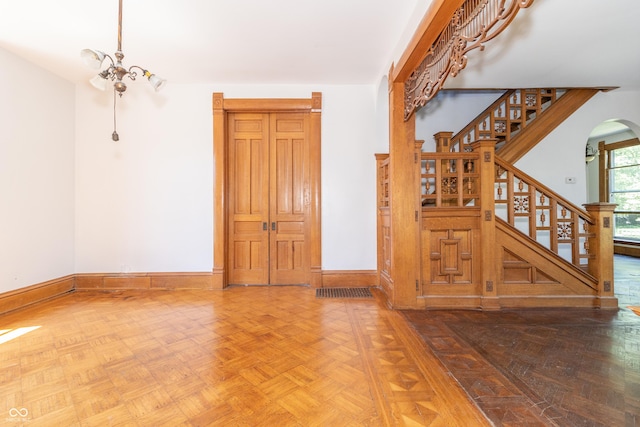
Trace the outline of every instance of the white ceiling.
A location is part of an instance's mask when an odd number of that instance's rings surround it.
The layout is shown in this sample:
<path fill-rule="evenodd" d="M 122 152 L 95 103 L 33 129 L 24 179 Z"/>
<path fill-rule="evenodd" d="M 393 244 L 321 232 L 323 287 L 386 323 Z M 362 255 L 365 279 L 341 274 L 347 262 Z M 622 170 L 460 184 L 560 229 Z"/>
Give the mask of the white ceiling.
<path fill-rule="evenodd" d="M 174 83 L 186 83 L 333 84 L 373 84 L 390 65 L 390 56 L 419 0 L 123 0 L 122 46 L 125 66 L 140 65 Z M 79 57 L 82 48 L 98 49 L 113 56 L 117 46 L 118 0 L 0 0 L 0 46 L 74 82 L 89 78 L 96 73 L 85 68 Z"/>
<path fill-rule="evenodd" d="M 415 9 L 426 10 L 429 0 L 123 0 L 123 46 L 125 66 L 140 65 L 175 83 L 340 84 L 374 84 L 388 70 L 398 43 Z M 447 82 L 449 88 L 564 87 L 606 86 L 640 89 L 640 1 L 632 0 L 534 0 L 533 5 L 520 13 L 507 31 L 488 43 L 484 52 L 474 51 L 469 56 L 469 65 L 458 77 Z M 0 46 L 73 82 L 84 81 L 96 73 L 84 67 L 79 58 L 79 50 L 93 48 L 112 54 L 117 48 L 117 0 L 0 0 Z"/>

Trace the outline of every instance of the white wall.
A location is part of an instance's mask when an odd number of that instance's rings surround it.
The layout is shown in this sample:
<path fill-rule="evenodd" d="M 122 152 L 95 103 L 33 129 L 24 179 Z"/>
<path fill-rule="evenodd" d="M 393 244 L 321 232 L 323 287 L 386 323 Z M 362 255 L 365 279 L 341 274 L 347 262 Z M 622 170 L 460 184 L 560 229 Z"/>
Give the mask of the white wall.
<path fill-rule="evenodd" d="M 601 92 L 597 94 L 553 131 L 515 165 L 579 206 L 587 202 L 587 186 L 586 167 L 584 157 L 586 144 L 593 129 L 605 120 L 614 119 L 626 120 L 635 123 L 640 123 L 640 91 L 626 91 L 618 89 L 608 92 Z M 566 183 L 566 177 L 576 177 L 576 184 L 571 184 Z"/>
<path fill-rule="evenodd" d="M 213 255 L 213 170 L 211 97 L 213 92 L 223 92 L 226 98 L 309 98 L 312 92 L 323 92 L 322 125 L 322 225 L 323 269 L 376 269 L 375 202 L 375 89 L 372 85 L 350 86 L 292 86 L 168 85 L 157 95 L 143 84 L 131 84 L 123 98 L 118 100 L 118 122 L 119 142 L 111 142 L 112 122 L 112 93 L 98 92 L 87 84 L 77 86 L 76 138 L 76 272 L 132 272 L 211 271 Z"/>
<path fill-rule="evenodd" d="M 43 70 L 0 48 L 0 207 L 0 293 L 68 275 L 74 273 L 74 151 L 74 85 Z"/>
<path fill-rule="evenodd" d="M 457 133 L 502 95 L 501 91 L 441 91 L 424 106 L 416 112 L 416 140 L 425 140 L 421 151 L 428 152 L 435 152 L 435 143 L 433 135 L 439 132 L 447 131 Z"/>

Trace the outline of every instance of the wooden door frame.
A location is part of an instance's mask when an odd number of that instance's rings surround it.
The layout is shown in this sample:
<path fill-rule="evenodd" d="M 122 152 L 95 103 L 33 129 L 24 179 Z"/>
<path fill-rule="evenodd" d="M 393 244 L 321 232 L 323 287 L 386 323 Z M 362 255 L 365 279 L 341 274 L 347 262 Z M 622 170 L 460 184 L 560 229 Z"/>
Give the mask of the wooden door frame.
<path fill-rule="evenodd" d="M 306 224 L 309 243 L 310 266 L 308 281 L 313 288 L 322 287 L 321 244 L 321 122 L 322 94 L 314 91 L 310 99 L 225 99 L 222 93 L 215 92 L 212 97 L 213 109 L 214 200 L 213 215 L 213 289 L 224 289 L 228 284 L 227 250 L 228 246 L 228 211 L 227 206 L 228 200 L 227 127 L 227 113 L 246 112 L 262 113 L 281 112 L 298 112 L 309 113 L 310 118 L 309 151 L 310 178 L 308 192 L 306 197 L 309 208 L 309 220 Z"/>

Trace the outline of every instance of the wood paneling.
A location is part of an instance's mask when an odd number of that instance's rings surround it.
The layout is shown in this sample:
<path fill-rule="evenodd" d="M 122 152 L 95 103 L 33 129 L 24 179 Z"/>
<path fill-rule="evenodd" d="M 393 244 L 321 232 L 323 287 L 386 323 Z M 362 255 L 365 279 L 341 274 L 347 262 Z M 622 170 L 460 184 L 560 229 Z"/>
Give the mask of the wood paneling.
<path fill-rule="evenodd" d="M 421 297 L 459 297 L 466 305 L 470 300 L 466 297 L 479 296 L 480 292 L 480 264 L 479 214 L 476 209 L 471 210 L 449 209 L 445 215 L 435 216 L 441 214 L 424 209 L 422 219 L 422 254 Z"/>

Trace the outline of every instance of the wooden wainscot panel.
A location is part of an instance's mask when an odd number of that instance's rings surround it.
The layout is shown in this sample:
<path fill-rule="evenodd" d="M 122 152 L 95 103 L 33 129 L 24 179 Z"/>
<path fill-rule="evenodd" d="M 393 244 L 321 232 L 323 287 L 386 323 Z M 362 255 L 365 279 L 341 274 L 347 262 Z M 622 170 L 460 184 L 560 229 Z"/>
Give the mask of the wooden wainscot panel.
<path fill-rule="evenodd" d="M 103 287 L 106 289 L 149 289 L 151 282 L 151 278 L 145 275 L 128 275 L 125 274 L 121 275 L 111 275 L 103 277 Z"/>
<path fill-rule="evenodd" d="M 0 294 L 0 314 L 8 312 L 61 295 L 73 291 L 74 287 L 74 277 L 72 275 L 48 281 Z"/>
<path fill-rule="evenodd" d="M 76 276 L 76 289 L 80 290 L 101 289 L 213 289 L 213 275 L 210 273 L 146 273 L 124 274 L 80 274 Z"/>
<path fill-rule="evenodd" d="M 422 273 L 421 277 L 422 287 L 420 305 L 427 307 L 479 307 L 481 291 L 480 277 L 479 222 L 479 211 L 474 209 L 456 210 L 446 210 L 439 209 L 432 211 L 423 211 L 422 232 Z"/>
<path fill-rule="evenodd" d="M 159 274 L 151 274 L 151 288 L 176 289 L 213 289 L 213 278 L 211 273 L 187 273 L 163 274 L 157 273 Z"/>
<path fill-rule="evenodd" d="M 76 274 L 75 279 L 75 287 L 77 290 L 92 289 L 104 289 L 103 280 L 104 274 Z"/>
<path fill-rule="evenodd" d="M 377 286 L 377 272 L 374 270 L 324 270 L 322 276 L 322 286 L 328 288 L 333 288 L 338 287 L 342 288 L 357 287 L 372 287 Z"/>
<path fill-rule="evenodd" d="M 562 263 L 560 257 L 551 252 L 540 249 L 538 244 L 510 229 L 498 222 L 496 238 L 496 249 L 501 255 L 501 276 L 497 290 L 501 308 L 566 307 L 598 307 L 597 291 L 592 278 L 570 264 Z"/>

